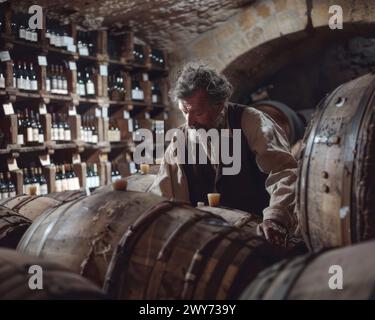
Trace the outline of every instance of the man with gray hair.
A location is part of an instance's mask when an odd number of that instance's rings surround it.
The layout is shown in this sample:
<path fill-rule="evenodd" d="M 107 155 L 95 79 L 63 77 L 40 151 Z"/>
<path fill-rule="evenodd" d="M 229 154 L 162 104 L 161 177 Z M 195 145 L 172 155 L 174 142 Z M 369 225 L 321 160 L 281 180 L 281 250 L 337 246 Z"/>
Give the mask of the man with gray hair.
<path fill-rule="evenodd" d="M 297 164 L 290 152 L 290 146 L 285 133 L 270 117 L 254 108 L 228 102 L 232 92 L 232 87 L 226 78 L 205 64 L 189 63 L 183 67 L 171 96 L 177 103 L 187 122 L 180 128 L 186 133 L 189 129 L 229 129 L 229 133 L 236 129 L 241 129 L 241 138 L 240 173 L 233 175 L 227 175 L 221 174 L 225 165 L 221 160 L 218 165 L 210 161 L 210 156 L 207 152 L 208 164 L 198 164 L 180 163 L 173 160 L 176 156 L 172 143 L 167 148 L 157 177 L 149 191 L 166 197 L 189 202 L 194 205 L 201 201 L 207 203 L 207 194 L 217 192 L 221 194 L 221 205 L 242 210 L 263 216 L 263 223 L 258 227 L 268 241 L 276 245 L 284 245 L 287 234 L 296 226 L 294 214 L 296 170 Z"/>

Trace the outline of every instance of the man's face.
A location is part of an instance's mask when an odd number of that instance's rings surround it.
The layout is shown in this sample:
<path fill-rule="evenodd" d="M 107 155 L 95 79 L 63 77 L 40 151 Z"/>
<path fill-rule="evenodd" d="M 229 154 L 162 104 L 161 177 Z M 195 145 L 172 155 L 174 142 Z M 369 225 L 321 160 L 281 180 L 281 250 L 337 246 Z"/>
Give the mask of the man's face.
<path fill-rule="evenodd" d="M 188 127 L 197 129 L 202 128 L 208 130 L 214 127 L 216 119 L 223 107 L 224 103 L 213 105 L 209 100 L 206 93 L 203 91 L 199 91 L 193 95 L 193 96 L 179 100 L 179 108 L 182 112 L 186 120 Z"/>

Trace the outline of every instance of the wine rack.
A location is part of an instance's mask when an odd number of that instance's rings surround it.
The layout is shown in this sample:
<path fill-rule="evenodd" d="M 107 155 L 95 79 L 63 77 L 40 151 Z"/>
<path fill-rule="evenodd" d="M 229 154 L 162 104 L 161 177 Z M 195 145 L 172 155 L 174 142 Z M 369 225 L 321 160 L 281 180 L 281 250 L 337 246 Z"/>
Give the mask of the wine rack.
<path fill-rule="evenodd" d="M 133 136 L 136 128 L 154 128 L 157 120 L 159 126 L 169 115 L 167 52 L 138 42 L 132 31 L 115 33 L 107 30 L 89 31 L 73 22 L 63 25 L 56 21 L 47 19 L 48 12 L 44 12 L 43 30 L 29 31 L 25 25 L 29 14 L 14 13 L 13 7 L 15 3 L 6 2 L 1 4 L 0 56 L 0 172 L 4 172 L 4 177 L 8 177 L 7 171 L 18 193 L 23 193 L 24 168 L 41 168 L 48 185 L 48 192 L 56 191 L 54 183 L 58 166 L 52 163 L 62 163 L 71 164 L 71 168 L 79 179 L 81 188 L 87 188 L 87 176 L 91 187 L 109 183 L 114 179 L 131 174 L 137 167 L 132 160 L 132 152 L 135 146 Z M 27 129 L 17 113 L 24 114 L 26 109 L 29 113 L 28 117 L 39 126 L 39 140 L 28 143 L 20 143 L 27 133 Z M 38 129 L 34 128 L 35 135 Z"/>

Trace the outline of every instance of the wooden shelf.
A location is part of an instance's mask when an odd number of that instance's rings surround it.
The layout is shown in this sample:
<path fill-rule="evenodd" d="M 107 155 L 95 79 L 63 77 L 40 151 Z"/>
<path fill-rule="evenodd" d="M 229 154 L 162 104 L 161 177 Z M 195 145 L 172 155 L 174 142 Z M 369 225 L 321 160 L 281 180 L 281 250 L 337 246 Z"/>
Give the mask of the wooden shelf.
<path fill-rule="evenodd" d="M 71 96 L 70 95 L 66 95 L 50 94 L 45 94 L 41 96 L 48 99 L 49 99 L 53 101 L 64 101 L 69 102 L 73 100 Z"/>
<path fill-rule="evenodd" d="M 98 58 L 98 57 L 87 55 L 89 56 L 81 55 L 78 54 L 78 58 L 84 60 L 82 59 L 87 60 L 89 60 L 95 62 L 101 61 Z"/>
<path fill-rule="evenodd" d="M 78 99 L 79 103 L 95 104 L 99 104 L 99 99 L 91 98 L 85 98 L 81 97 Z"/>

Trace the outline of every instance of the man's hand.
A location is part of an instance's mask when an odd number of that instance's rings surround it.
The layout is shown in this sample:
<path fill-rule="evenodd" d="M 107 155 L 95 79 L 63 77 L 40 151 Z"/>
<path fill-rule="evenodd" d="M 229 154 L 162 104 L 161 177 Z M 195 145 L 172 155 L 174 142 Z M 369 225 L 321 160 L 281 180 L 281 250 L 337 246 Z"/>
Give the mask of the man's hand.
<path fill-rule="evenodd" d="M 258 232 L 265 237 L 267 241 L 276 246 L 279 246 L 286 247 L 287 241 L 287 229 L 277 222 L 273 220 L 269 219 L 265 219 L 262 223 L 258 225 Z"/>

